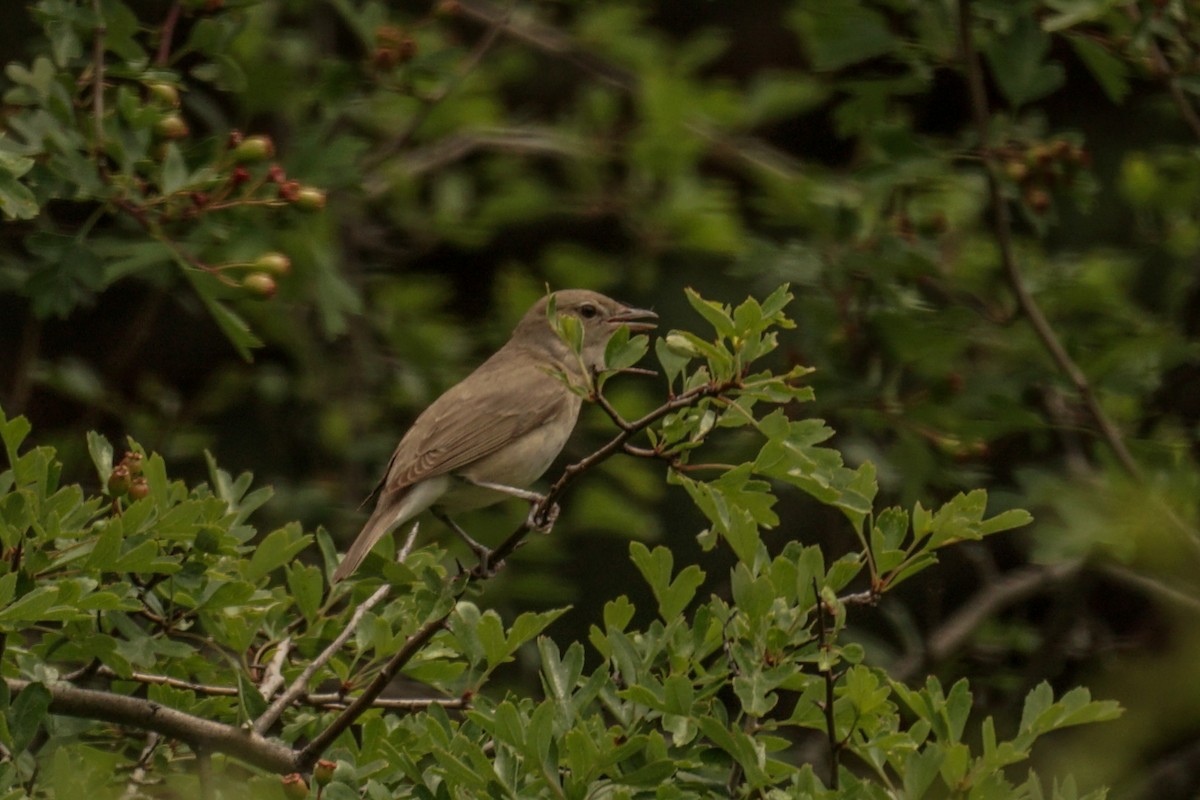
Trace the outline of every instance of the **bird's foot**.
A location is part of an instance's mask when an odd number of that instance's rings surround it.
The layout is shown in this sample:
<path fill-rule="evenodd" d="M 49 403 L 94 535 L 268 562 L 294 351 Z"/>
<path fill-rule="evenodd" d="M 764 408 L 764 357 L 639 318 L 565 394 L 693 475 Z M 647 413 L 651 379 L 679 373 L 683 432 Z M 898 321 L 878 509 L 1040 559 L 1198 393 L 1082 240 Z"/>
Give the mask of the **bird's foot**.
<path fill-rule="evenodd" d="M 561 510 L 558 503 L 552 503 L 543 513 L 541 502 L 532 504 L 525 524 L 531 530 L 543 534 L 549 534 L 553 528 L 559 516 Z"/>

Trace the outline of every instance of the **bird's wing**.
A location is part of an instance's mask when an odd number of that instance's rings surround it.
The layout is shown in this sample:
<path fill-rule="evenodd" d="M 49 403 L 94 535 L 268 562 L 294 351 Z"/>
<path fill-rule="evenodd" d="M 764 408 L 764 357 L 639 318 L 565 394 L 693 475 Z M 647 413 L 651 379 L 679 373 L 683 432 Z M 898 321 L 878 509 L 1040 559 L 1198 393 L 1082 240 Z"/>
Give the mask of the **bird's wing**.
<path fill-rule="evenodd" d="M 571 391 L 542 365 L 530 364 L 503 371 L 481 368 L 437 399 L 418 419 L 397 447 L 380 488 L 381 498 L 399 492 L 421 480 L 451 472 L 496 452 L 506 444 L 541 426 L 560 413 L 565 413 L 572 399 Z"/>

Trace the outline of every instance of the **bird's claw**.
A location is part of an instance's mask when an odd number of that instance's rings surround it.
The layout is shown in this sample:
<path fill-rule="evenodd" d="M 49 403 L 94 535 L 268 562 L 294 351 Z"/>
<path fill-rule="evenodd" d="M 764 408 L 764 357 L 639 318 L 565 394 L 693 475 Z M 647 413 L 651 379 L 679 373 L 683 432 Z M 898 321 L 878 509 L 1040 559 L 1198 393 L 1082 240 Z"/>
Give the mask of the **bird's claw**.
<path fill-rule="evenodd" d="M 531 530 L 543 534 L 549 534 L 558 518 L 561 510 L 558 503 L 552 503 L 548 508 L 543 510 L 541 502 L 532 506 L 526 521 L 526 526 Z"/>

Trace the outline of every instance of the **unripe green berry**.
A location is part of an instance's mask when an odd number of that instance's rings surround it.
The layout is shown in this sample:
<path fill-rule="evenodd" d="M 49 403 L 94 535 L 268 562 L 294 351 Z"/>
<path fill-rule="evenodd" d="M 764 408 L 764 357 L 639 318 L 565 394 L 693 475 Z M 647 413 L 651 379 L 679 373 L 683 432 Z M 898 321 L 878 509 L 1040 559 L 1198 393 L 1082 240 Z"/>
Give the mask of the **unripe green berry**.
<path fill-rule="evenodd" d="M 320 759 L 314 767 L 313 776 L 314 782 L 319 786 L 324 786 L 331 782 L 337 763 L 327 759 Z"/>
<path fill-rule="evenodd" d="M 298 191 L 293 202 L 295 206 L 301 209 L 309 211 L 315 211 L 323 209 L 326 205 L 327 199 L 326 193 L 322 190 L 315 187 L 303 186 Z"/>
<path fill-rule="evenodd" d="M 249 162 L 263 161 L 273 158 L 275 154 L 275 147 L 272 139 L 264 135 L 247 136 L 233 148 L 233 155 L 238 161 Z"/>
<path fill-rule="evenodd" d="M 179 93 L 176 87 L 167 83 L 151 83 L 146 86 L 152 96 L 159 101 L 171 107 L 175 108 L 179 107 L 180 103 Z"/>
<path fill-rule="evenodd" d="M 281 778 L 282 785 L 285 796 L 294 800 L 303 800 L 308 797 L 309 792 L 309 788 L 303 778 L 299 773 L 292 773 Z"/>
<path fill-rule="evenodd" d="M 268 299 L 274 296 L 277 290 L 277 284 L 272 276 L 262 272 L 253 272 L 245 277 L 242 282 L 242 286 L 252 294 L 263 299 Z"/>
<path fill-rule="evenodd" d="M 190 131 L 187 124 L 179 114 L 172 113 L 164 116 L 156 123 L 156 133 L 162 138 L 172 140 L 176 140 L 185 138 L 189 135 Z"/>
<path fill-rule="evenodd" d="M 292 264 L 288 256 L 282 253 L 273 251 L 262 254 L 253 262 L 252 267 L 257 271 L 279 276 L 284 275 L 290 272 Z"/>
<path fill-rule="evenodd" d="M 123 466 L 127 468 L 131 476 L 136 476 L 142 474 L 142 462 L 143 458 L 142 454 L 134 451 L 126 451 L 120 463 Z"/>
<path fill-rule="evenodd" d="M 107 481 L 107 487 L 109 495 L 114 497 L 118 497 L 123 495 L 129 491 L 131 486 L 131 478 L 130 471 L 124 464 L 118 464 L 112 471 Z"/>

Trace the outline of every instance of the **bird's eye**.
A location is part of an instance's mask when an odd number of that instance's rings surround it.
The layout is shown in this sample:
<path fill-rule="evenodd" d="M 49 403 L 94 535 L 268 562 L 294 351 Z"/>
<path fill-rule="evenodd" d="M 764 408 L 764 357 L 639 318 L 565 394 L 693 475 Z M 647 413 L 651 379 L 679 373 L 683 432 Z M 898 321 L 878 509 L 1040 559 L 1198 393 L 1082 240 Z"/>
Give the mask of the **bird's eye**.
<path fill-rule="evenodd" d="M 580 314 L 583 319 L 591 319 L 597 316 L 598 310 L 593 304 L 585 304 L 580 307 Z"/>

